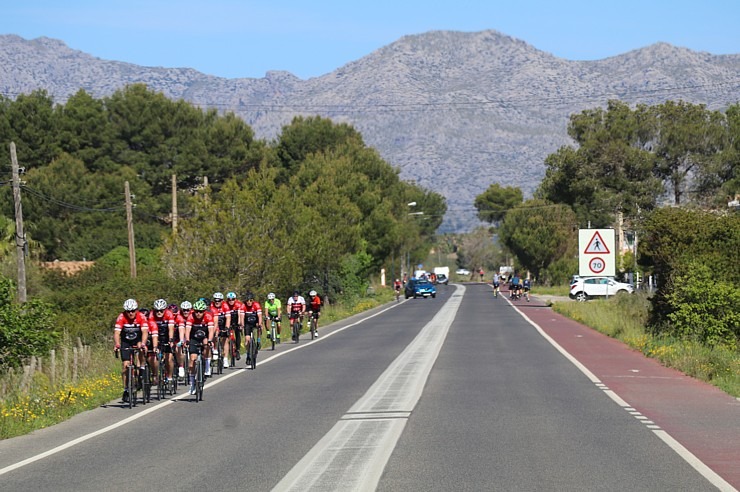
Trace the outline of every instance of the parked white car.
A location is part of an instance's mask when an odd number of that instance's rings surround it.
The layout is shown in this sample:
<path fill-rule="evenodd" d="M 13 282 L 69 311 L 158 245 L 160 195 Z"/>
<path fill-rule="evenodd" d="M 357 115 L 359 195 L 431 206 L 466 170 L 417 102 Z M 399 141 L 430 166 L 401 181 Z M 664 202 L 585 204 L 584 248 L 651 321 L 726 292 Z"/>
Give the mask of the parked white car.
<path fill-rule="evenodd" d="M 462 268 L 459 269 L 457 269 L 455 273 L 459 275 L 468 276 L 472 273 L 469 270 Z"/>
<path fill-rule="evenodd" d="M 631 285 L 626 283 L 618 282 L 608 277 L 583 277 L 573 280 L 570 286 L 569 298 L 582 302 L 590 298 L 611 296 L 626 293 L 633 293 L 635 288 Z"/>

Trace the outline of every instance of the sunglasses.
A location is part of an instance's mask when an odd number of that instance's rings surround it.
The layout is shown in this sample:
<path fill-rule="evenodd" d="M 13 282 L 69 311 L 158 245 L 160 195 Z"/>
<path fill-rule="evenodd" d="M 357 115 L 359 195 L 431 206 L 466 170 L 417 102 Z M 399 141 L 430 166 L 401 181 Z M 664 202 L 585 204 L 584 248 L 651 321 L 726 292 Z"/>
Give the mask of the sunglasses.
<path fill-rule="evenodd" d="M 197 314 L 202 314 L 206 311 L 202 310 L 194 310 L 194 313 Z"/>
<path fill-rule="evenodd" d="M 136 312 L 138 310 L 125 310 L 125 312 L 131 314 Z"/>
<path fill-rule="evenodd" d="M 160 315 L 164 313 L 164 310 L 155 310 L 156 315 L 157 314 L 161 314 Z"/>

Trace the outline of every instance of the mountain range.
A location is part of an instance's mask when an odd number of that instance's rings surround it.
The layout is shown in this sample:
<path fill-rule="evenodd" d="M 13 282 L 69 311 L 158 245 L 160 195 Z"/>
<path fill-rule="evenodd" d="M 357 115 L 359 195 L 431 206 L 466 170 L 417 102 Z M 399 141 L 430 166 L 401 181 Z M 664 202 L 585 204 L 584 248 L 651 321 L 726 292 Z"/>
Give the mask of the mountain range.
<path fill-rule="evenodd" d="M 400 169 L 400 176 L 446 196 L 449 210 L 439 232 L 463 232 L 478 224 L 472 200 L 492 183 L 520 187 L 528 197 L 545 175 L 544 157 L 571 141 L 566 133 L 569 115 L 586 109 L 603 106 L 612 98 L 631 103 L 659 104 L 667 100 L 682 100 L 721 110 L 740 100 L 740 55 L 715 55 L 660 43 L 601 60 L 575 61 L 560 58 L 504 34 L 489 30 L 478 32 L 434 31 L 406 36 L 328 74 L 304 80 L 284 71 L 270 71 L 262 78 L 225 79 L 186 68 L 149 67 L 100 59 L 68 47 L 63 41 L 42 37 L 30 41 L 15 35 L 0 35 L 0 93 L 9 98 L 43 88 L 60 104 L 81 88 L 96 97 L 107 96 L 128 84 L 141 83 L 174 99 L 184 99 L 198 106 L 233 112 L 244 119 L 261 139 L 274 139 L 295 115 L 320 115 L 353 125 L 387 162 Z"/>

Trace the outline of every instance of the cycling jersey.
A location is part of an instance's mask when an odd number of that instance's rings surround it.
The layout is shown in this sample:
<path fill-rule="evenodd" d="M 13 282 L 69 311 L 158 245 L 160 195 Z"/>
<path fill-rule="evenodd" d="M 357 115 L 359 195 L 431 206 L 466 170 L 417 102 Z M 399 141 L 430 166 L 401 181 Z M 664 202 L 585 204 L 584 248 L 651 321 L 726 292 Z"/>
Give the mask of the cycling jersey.
<path fill-rule="evenodd" d="M 121 332 L 121 341 L 131 344 L 135 344 L 142 340 L 142 331 L 148 331 L 148 323 L 145 316 L 141 312 L 137 312 L 133 320 L 132 320 L 127 317 L 125 313 L 120 313 L 116 320 L 114 330 Z"/>
<path fill-rule="evenodd" d="M 288 310 L 292 312 L 299 312 L 303 310 L 306 304 L 305 299 L 301 296 L 296 297 L 298 298 L 290 297 L 287 302 L 288 306 Z"/>
<path fill-rule="evenodd" d="M 222 304 L 222 312 L 227 316 L 231 316 L 231 322 L 230 326 L 235 327 L 238 323 L 238 315 L 240 312 L 244 312 L 244 304 L 238 300 L 234 300 L 232 305 L 227 301 Z"/>
<path fill-rule="evenodd" d="M 322 302 L 321 298 L 317 295 L 310 298 L 309 307 L 308 305 L 309 310 L 310 310 L 314 312 L 319 312 L 322 304 Z"/>
<path fill-rule="evenodd" d="M 262 309 L 259 303 L 253 300 L 250 307 L 249 303 L 244 303 L 245 319 L 245 324 L 251 326 L 255 326 L 258 322 L 259 318 L 258 314 Z"/>
<path fill-rule="evenodd" d="M 186 322 L 186 326 L 190 328 L 190 341 L 200 342 L 204 342 L 208 340 L 209 328 L 214 327 L 214 322 L 212 314 L 206 311 L 200 321 L 195 318 L 194 313 L 190 314 Z"/>
<path fill-rule="evenodd" d="M 273 317 L 277 316 L 278 312 L 282 307 L 280 299 L 274 299 L 274 301 L 266 300 L 264 307 L 268 314 L 268 315 Z"/>
<path fill-rule="evenodd" d="M 155 311 L 151 311 L 148 320 L 149 332 L 158 334 L 158 342 L 165 343 L 169 342 L 169 325 L 175 323 L 174 315 L 171 311 L 165 310 L 162 316 L 156 316 Z"/>

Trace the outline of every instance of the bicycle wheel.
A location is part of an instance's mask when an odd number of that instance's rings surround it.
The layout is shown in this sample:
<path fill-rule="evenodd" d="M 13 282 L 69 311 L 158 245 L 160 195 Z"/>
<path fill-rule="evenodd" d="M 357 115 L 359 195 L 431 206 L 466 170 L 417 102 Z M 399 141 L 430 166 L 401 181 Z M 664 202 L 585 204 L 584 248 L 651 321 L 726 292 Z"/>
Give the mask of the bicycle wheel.
<path fill-rule="evenodd" d="M 202 400 L 202 393 L 204 374 L 204 361 L 202 355 L 199 355 L 196 361 L 195 389 L 195 398 L 196 402 Z"/>
<path fill-rule="evenodd" d="M 276 338 L 276 327 L 274 321 L 273 321 L 271 325 L 271 347 L 273 351 L 275 350 Z"/>
<path fill-rule="evenodd" d="M 127 389 L 129 398 L 128 399 L 128 404 L 129 408 L 133 408 L 135 406 L 136 396 L 136 386 L 135 379 L 137 376 L 134 370 L 134 364 L 130 363 L 127 369 Z"/>
<path fill-rule="evenodd" d="M 256 363 L 257 353 L 258 353 L 256 343 L 253 337 L 250 341 L 249 351 L 250 357 L 250 366 L 253 371 L 256 367 Z"/>
<path fill-rule="evenodd" d="M 143 374 L 141 375 L 142 381 L 142 399 L 144 405 L 151 401 L 151 372 L 147 361 L 144 366 Z"/>
<path fill-rule="evenodd" d="M 230 350 L 229 359 L 230 367 L 233 367 L 232 368 L 236 366 L 236 350 L 237 350 L 235 337 L 232 330 L 231 334 L 230 335 Z"/>
<path fill-rule="evenodd" d="M 294 343 L 299 343 L 300 334 L 301 328 L 301 324 L 298 320 L 293 323 L 293 333 Z"/>
<path fill-rule="evenodd" d="M 309 330 L 311 334 L 311 339 L 312 341 L 315 337 L 315 335 L 314 322 L 310 317 L 307 322 L 308 324 Z"/>
<path fill-rule="evenodd" d="M 166 383 L 164 363 L 164 358 L 159 356 L 158 382 L 157 387 L 157 398 L 160 402 L 166 395 Z"/>

